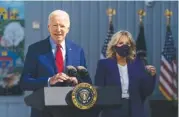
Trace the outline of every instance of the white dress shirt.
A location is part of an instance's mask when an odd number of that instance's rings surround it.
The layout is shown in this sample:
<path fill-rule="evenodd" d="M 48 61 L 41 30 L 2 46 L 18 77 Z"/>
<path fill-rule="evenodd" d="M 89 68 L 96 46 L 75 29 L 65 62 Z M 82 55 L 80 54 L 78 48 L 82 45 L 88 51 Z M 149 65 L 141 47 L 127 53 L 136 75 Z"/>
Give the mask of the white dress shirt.
<path fill-rule="evenodd" d="M 119 74 L 120 72 L 120 77 L 122 92 L 122 98 L 124 98 L 128 99 L 129 97 L 128 86 L 129 88 L 129 82 L 128 71 L 127 64 L 124 66 L 123 66 L 119 64 L 118 63 Z"/>
<path fill-rule="evenodd" d="M 64 64 L 66 59 L 66 46 L 65 46 L 65 40 L 62 41 L 61 46 L 62 47 L 61 50 L 62 51 L 63 61 L 64 61 Z M 52 48 L 52 52 L 55 58 L 55 54 L 56 54 L 56 45 L 55 42 L 50 38 L 50 43 Z M 65 65 L 65 64 L 64 65 Z"/>

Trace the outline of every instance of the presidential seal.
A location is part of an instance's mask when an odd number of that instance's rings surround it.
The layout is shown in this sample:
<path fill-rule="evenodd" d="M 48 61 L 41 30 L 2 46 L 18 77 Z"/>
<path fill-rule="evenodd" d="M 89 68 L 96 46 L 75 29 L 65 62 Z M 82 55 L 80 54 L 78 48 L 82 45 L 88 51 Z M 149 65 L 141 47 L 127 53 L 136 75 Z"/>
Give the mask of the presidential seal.
<path fill-rule="evenodd" d="M 72 94 L 72 101 L 74 105 L 78 108 L 82 110 L 91 109 L 89 108 L 93 107 L 96 102 L 97 98 L 97 92 L 95 88 L 91 85 L 87 83 L 81 83 L 79 84 L 73 89 Z"/>

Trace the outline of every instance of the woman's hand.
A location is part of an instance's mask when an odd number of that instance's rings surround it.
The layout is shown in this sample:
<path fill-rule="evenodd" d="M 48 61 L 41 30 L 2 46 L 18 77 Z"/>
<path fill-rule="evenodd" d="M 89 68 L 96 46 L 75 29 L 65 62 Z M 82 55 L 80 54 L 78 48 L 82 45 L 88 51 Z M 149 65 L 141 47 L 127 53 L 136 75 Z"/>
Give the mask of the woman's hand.
<path fill-rule="evenodd" d="M 148 72 L 153 76 L 156 75 L 156 68 L 154 66 L 150 65 L 146 65 L 145 67 Z"/>

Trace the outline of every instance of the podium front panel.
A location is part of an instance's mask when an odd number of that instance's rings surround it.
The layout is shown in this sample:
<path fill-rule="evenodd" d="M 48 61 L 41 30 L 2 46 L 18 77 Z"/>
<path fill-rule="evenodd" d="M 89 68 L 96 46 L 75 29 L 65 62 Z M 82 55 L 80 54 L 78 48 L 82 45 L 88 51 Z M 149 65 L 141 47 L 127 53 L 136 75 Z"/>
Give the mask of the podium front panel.
<path fill-rule="evenodd" d="M 52 87 L 48 88 L 50 87 L 45 87 L 44 90 L 45 105 L 48 106 L 66 106 L 68 105 L 66 101 L 66 97 L 69 92 L 74 88 L 72 87 Z"/>

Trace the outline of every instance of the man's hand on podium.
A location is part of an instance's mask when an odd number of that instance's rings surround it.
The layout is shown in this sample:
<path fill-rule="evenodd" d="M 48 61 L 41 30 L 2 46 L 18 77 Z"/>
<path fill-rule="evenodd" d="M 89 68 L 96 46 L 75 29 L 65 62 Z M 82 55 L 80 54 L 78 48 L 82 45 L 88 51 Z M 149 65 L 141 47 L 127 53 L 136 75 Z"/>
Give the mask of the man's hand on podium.
<path fill-rule="evenodd" d="M 57 73 L 57 74 L 51 77 L 49 81 L 50 85 L 53 85 L 57 83 L 58 82 L 63 82 L 70 79 L 70 77 L 64 73 Z"/>
<path fill-rule="evenodd" d="M 67 75 L 64 73 L 57 73 L 57 74 L 50 78 L 49 81 L 50 85 L 53 85 L 59 82 L 66 82 L 73 85 L 73 86 L 78 84 L 78 81 L 76 77 L 71 77 Z"/>

